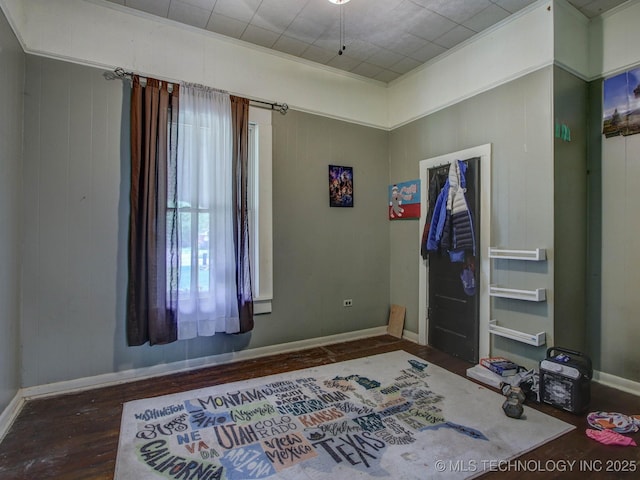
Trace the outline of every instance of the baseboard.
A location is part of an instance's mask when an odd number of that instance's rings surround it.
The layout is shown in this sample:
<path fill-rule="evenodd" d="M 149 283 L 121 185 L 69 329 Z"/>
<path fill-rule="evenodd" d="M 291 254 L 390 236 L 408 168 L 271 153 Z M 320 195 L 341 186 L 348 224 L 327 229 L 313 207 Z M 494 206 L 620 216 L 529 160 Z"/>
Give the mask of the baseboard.
<path fill-rule="evenodd" d="M 410 341 L 414 343 L 419 343 L 419 338 L 417 333 L 412 332 L 405 329 L 406 330 L 403 330 L 402 338 L 406 340 Z"/>
<path fill-rule="evenodd" d="M 606 386 L 629 393 L 640 396 L 640 382 L 637 382 L 600 371 L 593 371 L 593 381 Z"/>
<path fill-rule="evenodd" d="M 336 343 L 387 334 L 385 326 L 298 341 L 263 347 L 175 362 L 168 364 L 128 370 L 42 385 L 24 388 L 21 392 L 24 399 L 33 399 L 126 383 L 171 374 L 189 371 L 206 367 L 253 359 L 265 356 L 284 353 Z"/>
<path fill-rule="evenodd" d="M 24 405 L 25 401 L 24 397 L 22 394 L 22 390 L 19 390 L 9 404 L 0 414 L 0 442 L 1 442 Z"/>
<path fill-rule="evenodd" d="M 594 370 L 592 380 L 597 383 L 628 393 L 640 396 L 640 382 L 636 382 L 628 379 L 603 372 L 597 371 Z M 403 332 L 403 339 L 417 343 L 419 343 L 419 339 L 416 333 L 405 330 Z"/>

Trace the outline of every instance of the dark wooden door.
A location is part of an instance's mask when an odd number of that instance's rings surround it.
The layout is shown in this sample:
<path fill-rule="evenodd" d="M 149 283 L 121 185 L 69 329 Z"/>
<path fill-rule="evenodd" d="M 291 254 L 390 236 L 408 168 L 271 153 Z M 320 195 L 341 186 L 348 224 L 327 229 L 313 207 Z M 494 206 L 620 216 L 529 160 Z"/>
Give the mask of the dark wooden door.
<path fill-rule="evenodd" d="M 480 206 L 480 178 L 479 157 L 463 161 L 467 164 L 466 179 L 466 197 L 472 220 L 476 245 L 474 257 L 469 251 L 463 263 L 452 262 L 446 252 L 433 252 L 429 254 L 428 261 L 429 283 L 428 301 L 429 345 L 473 363 L 478 363 L 479 307 L 479 259 L 481 246 L 479 242 Z M 463 270 L 469 266 L 472 270 L 475 283 L 475 293 L 471 296 L 465 290 L 461 276 Z M 429 181 L 433 175 L 448 175 L 449 166 L 429 168 Z"/>

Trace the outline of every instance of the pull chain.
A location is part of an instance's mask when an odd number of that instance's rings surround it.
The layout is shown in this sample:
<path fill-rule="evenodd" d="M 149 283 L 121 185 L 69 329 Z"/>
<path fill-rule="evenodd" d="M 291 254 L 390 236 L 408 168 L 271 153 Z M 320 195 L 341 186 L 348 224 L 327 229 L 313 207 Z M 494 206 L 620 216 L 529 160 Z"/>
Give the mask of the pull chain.
<path fill-rule="evenodd" d="M 340 48 L 338 52 L 339 55 L 342 55 L 345 50 L 346 50 L 345 39 L 344 14 L 344 5 L 340 4 Z"/>

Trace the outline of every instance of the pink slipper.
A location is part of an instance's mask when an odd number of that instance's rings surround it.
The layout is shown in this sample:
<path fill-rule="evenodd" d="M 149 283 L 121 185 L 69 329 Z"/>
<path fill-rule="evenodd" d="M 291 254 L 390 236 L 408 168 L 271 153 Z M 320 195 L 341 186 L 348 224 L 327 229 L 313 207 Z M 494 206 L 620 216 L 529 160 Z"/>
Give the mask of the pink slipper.
<path fill-rule="evenodd" d="M 611 430 L 602 430 L 586 429 L 587 436 L 601 443 L 608 445 L 633 446 L 637 446 L 636 442 L 629 437 L 624 436 Z"/>

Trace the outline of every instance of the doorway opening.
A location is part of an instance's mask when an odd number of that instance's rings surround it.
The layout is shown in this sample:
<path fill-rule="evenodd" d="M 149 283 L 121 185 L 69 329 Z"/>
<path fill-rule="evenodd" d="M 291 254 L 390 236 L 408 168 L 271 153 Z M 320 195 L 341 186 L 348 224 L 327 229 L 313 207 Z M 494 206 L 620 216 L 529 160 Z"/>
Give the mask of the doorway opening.
<path fill-rule="evenodd" d="M 427 219 L 429 172 L 433 173 L 436 168 L 446 166 L 457 160 L 463 160 L 477 157 L 479 184 L 478 201 L 479 221 L 476 229 L 478 233 L 477 237 L 479 246 L 476 250 L 475 268 L 477 281 L 476 285 L 477 307 L 478 315 L 473 338 L 474 358 L 489 356 L 489 297 L 488 293 L 489 267 L 488 248 L 491 244 L 491 144 L 479 146 L 424 160 L 420 162 L 420 177 L 423 187 L 421 191 L 421 215 L 419 233 L 422 242 L 422 233 Z M 434 305 L 434 299 L 429 296 L 435 294 L 429 280 L 429 265 L 428 261 L 419 256 L 419 304 L 418 337 L 419 343 L 424 345 L 442 342 L 442 338 L 438 339 L 434 337 L 436 331 L 442 334 L 446 329 L 441 328 L 434 330 L 434 325 L 430 325 L 429 312 L 429 307 Z M 452 342 L 458 332 L 451 332 L 445 342 Z M 455 306 L 456 299 L 444 299 Z M 445 291 L 444 296 L 448 296 Z"/>

